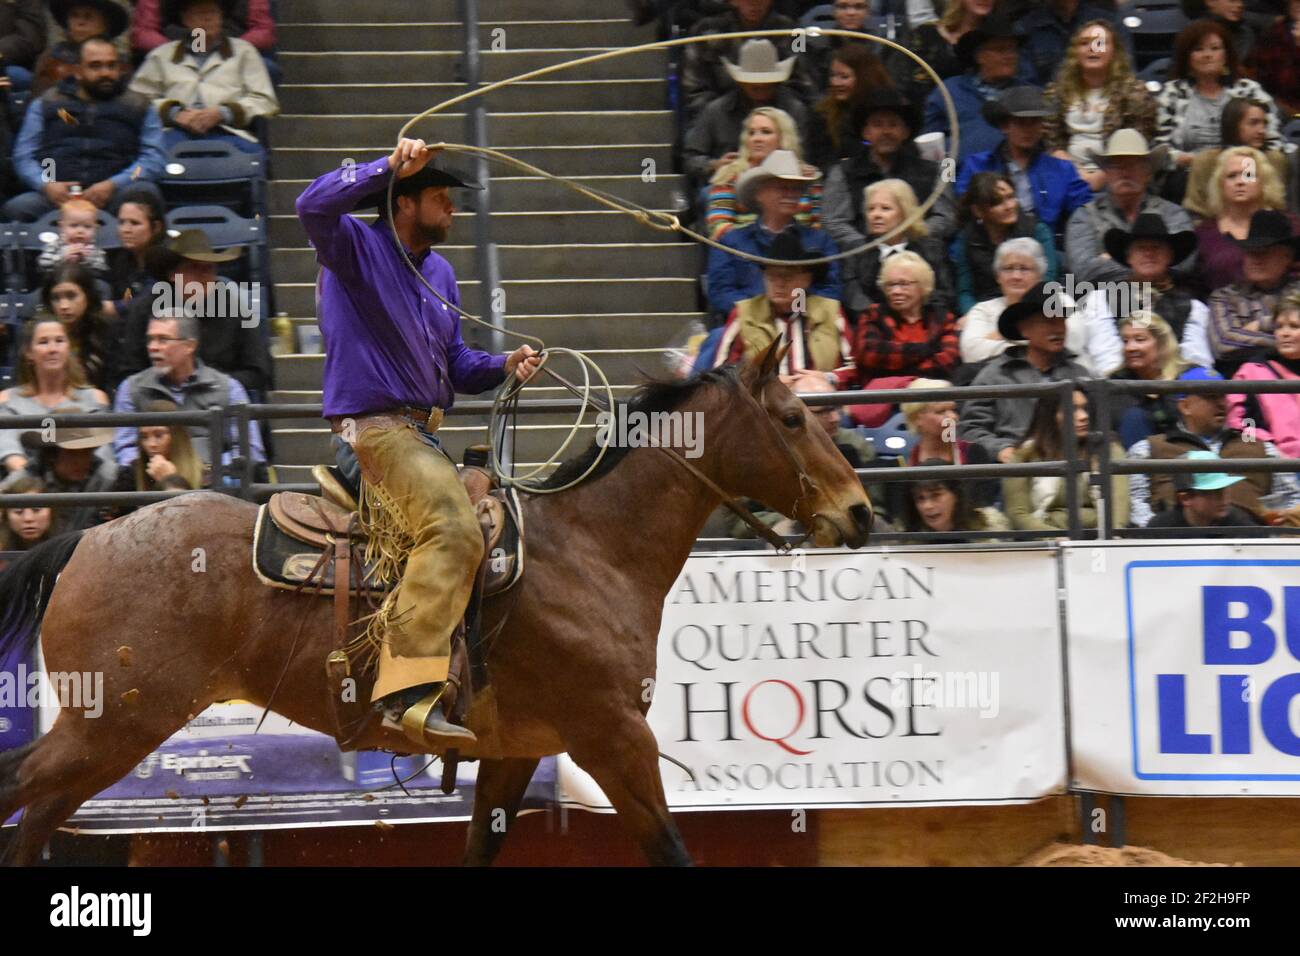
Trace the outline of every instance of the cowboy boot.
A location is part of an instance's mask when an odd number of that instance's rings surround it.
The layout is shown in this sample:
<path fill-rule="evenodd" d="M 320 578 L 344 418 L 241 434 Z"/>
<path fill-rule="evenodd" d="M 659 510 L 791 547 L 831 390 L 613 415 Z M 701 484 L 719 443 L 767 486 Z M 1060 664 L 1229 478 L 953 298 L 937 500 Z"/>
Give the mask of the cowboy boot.
<path fill-rule="evenodd" d="M 403 713 L 400 722 L 401 728 L 407 738 L 423 746 L 464 748 L 477 742 L 476 736 L 468 729 L 449 721 L 440 708 L 440 704 L 450 710 L 455 701 L 443 701 L 449 685 L 445 682 L 438 682 L 425 695 Z"/>

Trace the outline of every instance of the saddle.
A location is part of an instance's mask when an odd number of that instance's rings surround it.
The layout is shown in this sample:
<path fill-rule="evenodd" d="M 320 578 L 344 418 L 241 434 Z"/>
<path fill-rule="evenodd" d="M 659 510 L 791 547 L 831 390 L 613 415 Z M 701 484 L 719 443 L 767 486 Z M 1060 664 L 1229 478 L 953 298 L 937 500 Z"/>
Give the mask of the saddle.
<path fill-rule="evenodd" d="M 334 597 L 334 648 L 326 663 L 328 683 L 336 717 L 336 736 L 342 749 L 348 750 L 364 729 L 370 710 L 354 692 L 348 705 L 340 691 L 351 678 L 351 662 L 345 649 L 348 644 L 353 602 L 359 598 L 374 606 L 394 584 L 375 580 L 372 566 L 363 560 L 366 542 L 354 496 L 322 465 L 311 472 L 321 486 L 322 496 L 280 491 L 258 510 L 253 545 L 255 574 L 268 586 Z M 467 712 L 473 688 L 482 689 L 488 680 L 479 624 L 481 599 L 509 590 L 520 578 L 523 567 L 523 541 L 520 505 L 515 491 L 497 488 L 486 468 L 486 446 L 468 448 L 460 475 L 484 535 L 484 557 L 478 569 L 474 594 L 454 636 L 450 680 L 461 689 L 453 710 Z M 453 783 L 455 759 L 451 759 L 451 780 L 444 779 L 444 788 Z"/>

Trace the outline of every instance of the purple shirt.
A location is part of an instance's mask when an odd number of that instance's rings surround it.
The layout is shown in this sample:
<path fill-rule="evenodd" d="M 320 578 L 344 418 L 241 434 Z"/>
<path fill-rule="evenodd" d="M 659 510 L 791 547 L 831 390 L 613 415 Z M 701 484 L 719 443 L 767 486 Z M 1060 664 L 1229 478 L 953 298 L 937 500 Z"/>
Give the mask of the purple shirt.
<path fill-rule="evenodd" d="M 295 207 L 322 267 L 317 280 L 317 317 L 324 341 L 323 416 L 356 415 L 403 406 L 451 408 L 455 392 L 479 393 L 503 382 L 506 357 L 469 349 L 462 340 L 459 317 L 426 289 L 399 258 L 388 225 L 380 220 L 369 226 L 348 215 L 359 200 L 385 186 L 389 172 L 387 158 L 330 172 L 315 180 L 299 197 Z M 449 302 L 459 306 L 459 292 L 450 263 L 430 250 L 417 264 L 425 279 Z"/>

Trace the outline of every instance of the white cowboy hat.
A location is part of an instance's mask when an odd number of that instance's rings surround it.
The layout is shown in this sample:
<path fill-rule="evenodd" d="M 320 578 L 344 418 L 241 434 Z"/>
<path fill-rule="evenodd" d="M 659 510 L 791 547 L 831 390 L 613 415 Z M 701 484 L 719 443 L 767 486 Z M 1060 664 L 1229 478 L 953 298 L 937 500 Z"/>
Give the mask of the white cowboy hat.
<path fill-rule="evenodd" d="M 1115 131 L 1107 140 L 1105 152 L 1098 152 L 1094 150 L 1086 150 L 1088 157 L 1099 166 L 1105 166 L 1109 160 L 1126 157 L 1142 157 L 1148 159 L 1153 168 L 1160 168 L 1164 165 L 1168 151 L 1167 147 L 1159 146 L 1152 149 L 1143 135 L 1135 129 L 1126 128 Z"/>
<path fill-rule="evenodd" d="M 735 83 L 773 84 L 786 82 L 790 78 L 795 62 L 794 57 L 778 61 L 777 48 L 767 39 L 751 39 L 741 46 L 737 65 L 723 57 L 724 66 Z"/>
<path fill-rule="evenodd" d="M 758 187 L 770 179 L 807 183 L 820 178 L 821 173 L 814 170 L 812 175 L 804 175 L 802 164 L 794 153 L 788 150 L 774 150 L 764 159 L 762 163 L 747 170 L 738 179 L 736 188 L 738 201 L 744 208 L 755 209 L 754 195 Z"/>

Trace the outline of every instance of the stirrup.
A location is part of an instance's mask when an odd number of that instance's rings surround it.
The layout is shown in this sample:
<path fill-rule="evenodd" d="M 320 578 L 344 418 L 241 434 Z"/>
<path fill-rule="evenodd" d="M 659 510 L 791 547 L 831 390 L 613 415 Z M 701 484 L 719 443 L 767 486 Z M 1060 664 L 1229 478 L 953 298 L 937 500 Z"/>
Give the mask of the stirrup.
<path fill-rule="evenodd" d="M 350 512 L 358 511 L 358 504 L 355 497 L 335 473 L 327 465 L 317 464 L 311 468 L 311 474 L 320 487 L 322 496 Z"/>
<path fill-rule="evenodd" d="M 455 747 L 462 747 L 478 742 L 472 731 L 446 720 L 436 708 L 447 687 L 445 681 L 435 690 L 407 709 L 401 717 L 401 728 L 407 738 L 422 746 L 440 744 Z"/>

